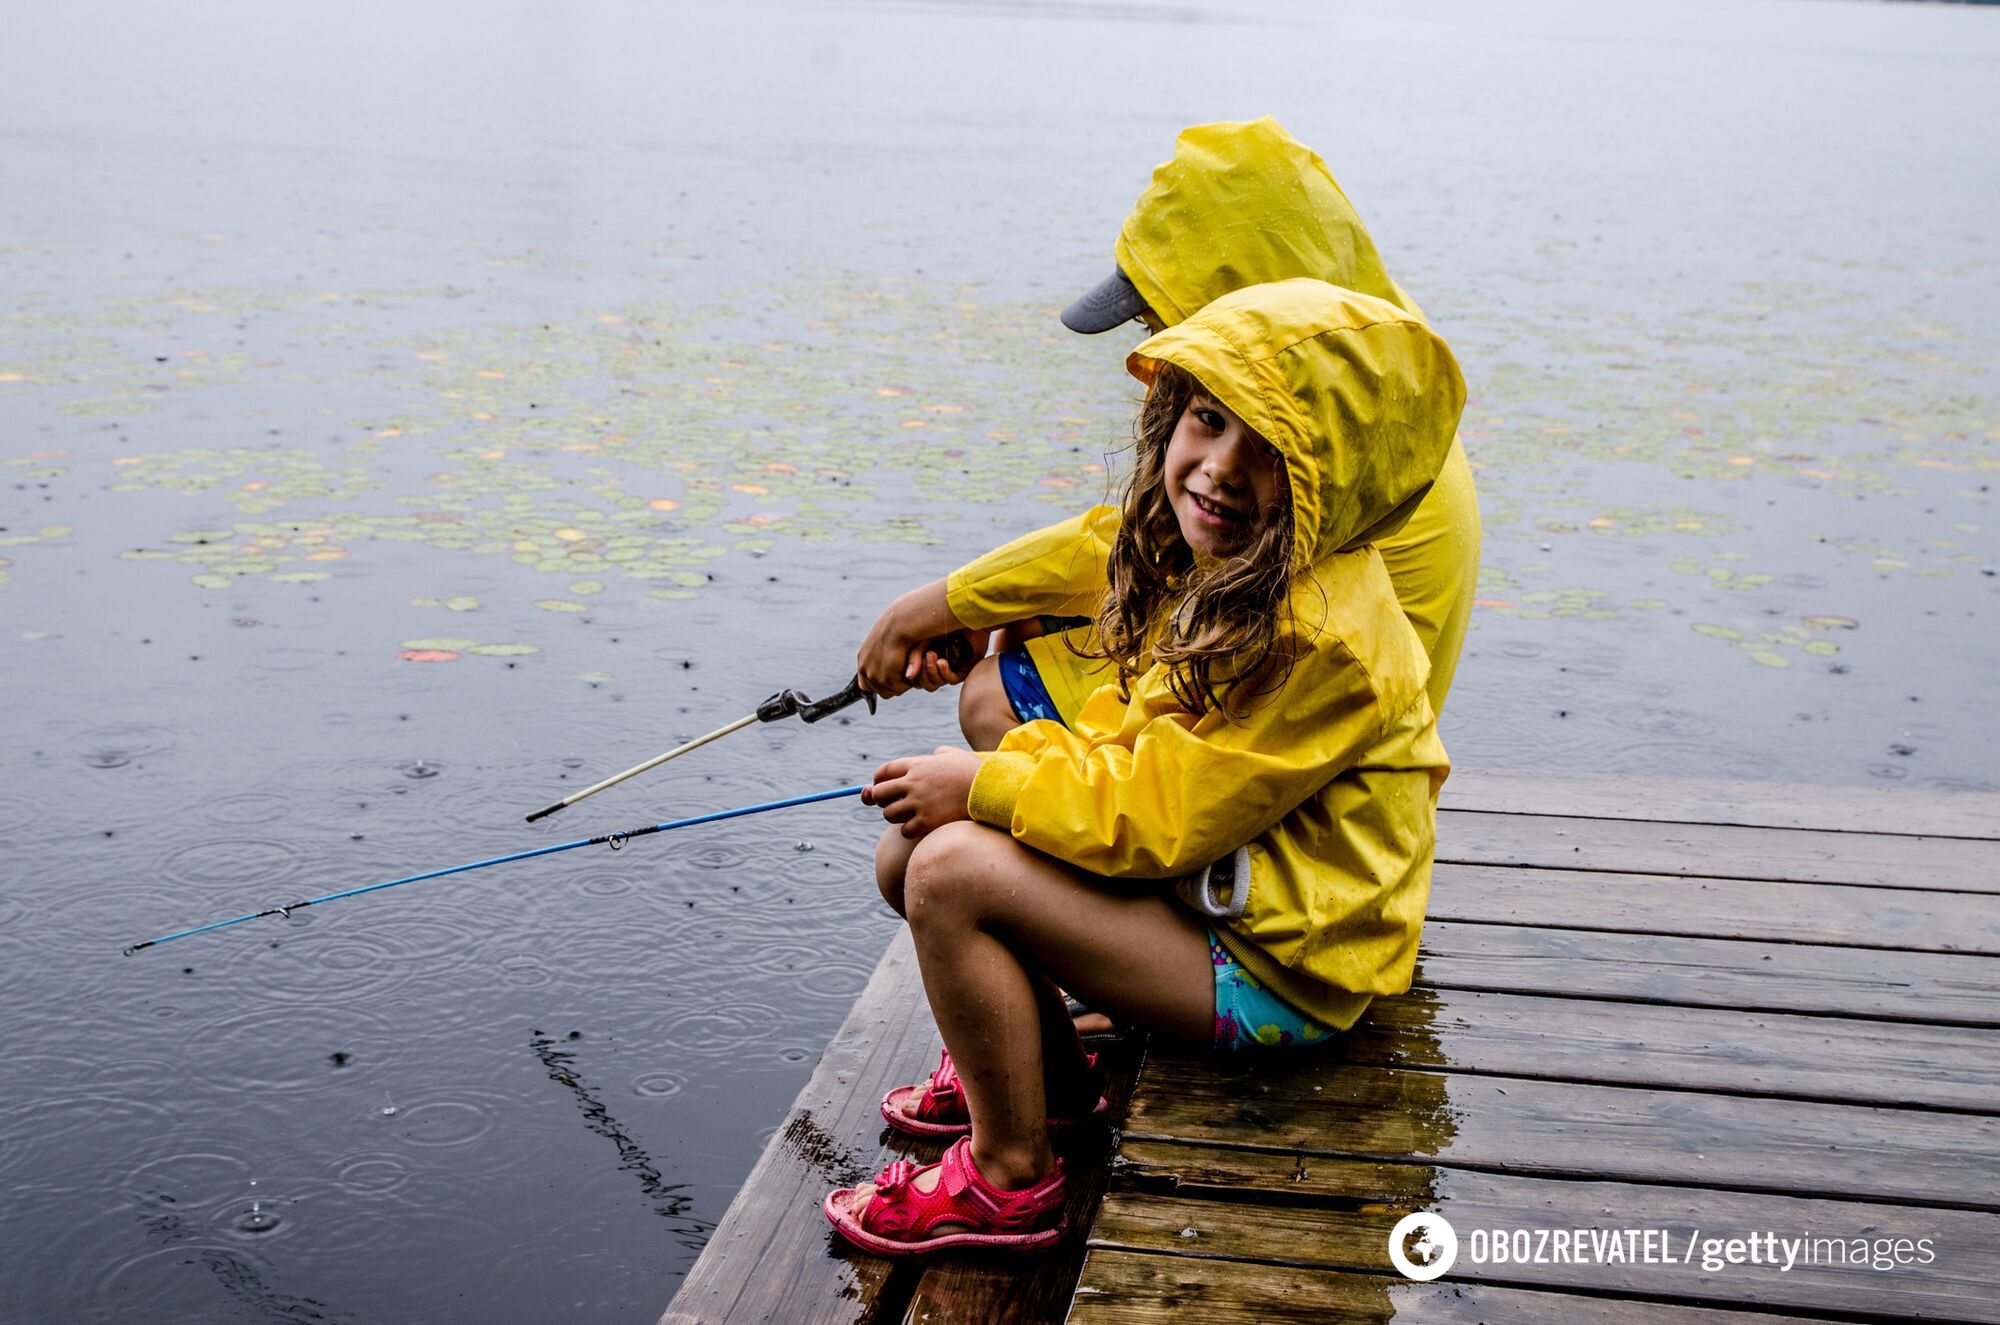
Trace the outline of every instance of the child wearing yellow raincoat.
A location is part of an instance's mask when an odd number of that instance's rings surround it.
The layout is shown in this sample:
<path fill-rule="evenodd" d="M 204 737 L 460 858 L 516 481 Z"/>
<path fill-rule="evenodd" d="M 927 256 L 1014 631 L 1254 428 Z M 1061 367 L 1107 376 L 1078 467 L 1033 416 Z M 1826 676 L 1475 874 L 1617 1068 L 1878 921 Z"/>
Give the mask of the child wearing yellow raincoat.
<path fill-rule="evenodd" d="M 1124 221 L 1115 246 L 1117 272 L 1064 311 L 1064 322 L 1076 331 L 1103 332 L 1136 318 L 1155 331 L 1175 325 L 1222 294 L 1253 284 L 1309 276 L 1385 300 L 1417 318 L 1423 313 L 1388 273 L 1368 230 L 1322 159 L 1269 119 L 1205 124 L 1186 129 Z M 1006 730 L 1033 716 L 1053 716 L 1069 722 L 1112 672 L 1094 652 L 1091 626 L 1064 628 L 1062 618 L 1094 615 L 1119 518 L 1116 508 L 1101 505 L 1062 523 L 1028 534 L 897 600 L 875 623 L 858 653 L 857 668 L 868 687 L 886 695 L 962 681 L 961 727 L 974 749 L 991 749 Z M 1454 438 L 1434 486 L 1402 527 L 1377 541 L 1395 592 L 1432 665 L 1428 689 L 1434 711 L 1442 712 L 1473 609 L 1482 535 L 1473 478 L 1463 446 Z M 952 673 L 929 643 L 963 628 L 980 636 L 1004 626 L 995 653 L 966 677 Z M 1044 618 L 1058 628 L 1041 635 Z"/>
<path fill-rule="evenodd" d="M 882 1108 L 892 1127 L 959 1138 L 938 1166 L 892 1165 L 875 1183 L 829 1194 L 824 1211 L 844 1238 L 886 1255 L 958 1246 L 1041 1247 L 1061 1236 L 1064 1183 L 1048 1127 L 1089 1116 L 1102 1102 L 1058 987 L 1167 1036 L 1220 1046 L 1306 1044 L 1352 1024 L 1374 995 L 1408 988 L 1428 893 L 1437 795 L 1448 767 L 1428 693 L 1426 652 L 1395 596 L 1377 541 L 1400 528 L 1425 498 L 1450 450 L 1465 391 L 1451 352 L 1417 316 L 1391 302 L 1307 278 L 1230 293 L 1138 347 L 1128 366 L 1150 388 L 1095 624 L 1113 680 L 1085 701 L 1072 723 L 1028 722 L 983 756 L 955 748 L 884 764 L 866 795 L 892 825 L 877 850 L 878 883 L 903 904 L 947 1057 L 930 1081 L 890 1093 Z"/>

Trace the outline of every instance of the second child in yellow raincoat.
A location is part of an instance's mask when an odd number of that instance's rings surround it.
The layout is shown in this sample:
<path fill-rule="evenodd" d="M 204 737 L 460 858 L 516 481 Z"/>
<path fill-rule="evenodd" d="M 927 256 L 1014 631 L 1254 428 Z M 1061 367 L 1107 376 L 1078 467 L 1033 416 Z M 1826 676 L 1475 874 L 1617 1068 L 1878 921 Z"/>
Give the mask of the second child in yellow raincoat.
<path fill-rule="evenodd" d="M 1058 988 L 1163 1034 L 1225 1048 L 1309 1043 L 1351 1025 L 1374 995 L 1408 988 L 1430 882 L 1436 798 L 1448 768 L 1429 695 L 1426 649 L 1399 604 L 1376 541 L 1399 528 L 1429 492 L 1452 445 L 1465 389 L 1450 351 L 1417 316 L 1391 302 L 1308 278 L 1237 290 L 1140 345 L 1128 366 L 1150 388 L 1096 627 L 1117 682 L 1095 691 L 1070 725 L 1030 721 L 984 756 L 952 748 L 883 765 L 867 795 L 891 824 L 877 851 L 878 882 L 905 912 L 947 1056 L 931 1080 L 890 1093 L 882 1109 L 892 1127 L 957 1140 L 939 1165 L 894 1164 L 872 1185 L 831 1193 L 824 1211 L 844 1238 L 886 1255 L 960 1246 L 1039 1247 L 1060 1237 L 1064 1187 L 1048 1128 L 1088 1117 L 1102 1101 Z"/>

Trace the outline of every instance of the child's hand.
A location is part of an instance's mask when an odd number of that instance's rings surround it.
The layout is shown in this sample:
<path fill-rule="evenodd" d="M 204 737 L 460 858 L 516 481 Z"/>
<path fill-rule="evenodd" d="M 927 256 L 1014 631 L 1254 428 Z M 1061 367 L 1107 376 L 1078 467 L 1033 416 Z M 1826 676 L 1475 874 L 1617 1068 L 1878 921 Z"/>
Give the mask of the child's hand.
<path fill-rule="evenodd" d="M 972 784 L 982 761 L 967 749 L 946 746 L 929 756 L 914 756 L 888 761 L 876 771 L 872 784 L 862 792 L 863 802 L 880 807 L 886 821 L 899 825 L 903 837 L 914 840 L 949 822 L 970 818 L 967 805 Z"/>
<path fill-rule="evenodd" d="M 940 580 L 907 592 L 894 601 L 873 624 L 857 652 L 856 673 L 867 691 L 892 698 L 914 687 L 928 691 L 963 682 L 965 675 L 950 667 L 933 642 L 957 631 L 969 635 L 975 661 L 983 653 L 988 631 L 966 631 L 949 609 L 945 582 Z"/>

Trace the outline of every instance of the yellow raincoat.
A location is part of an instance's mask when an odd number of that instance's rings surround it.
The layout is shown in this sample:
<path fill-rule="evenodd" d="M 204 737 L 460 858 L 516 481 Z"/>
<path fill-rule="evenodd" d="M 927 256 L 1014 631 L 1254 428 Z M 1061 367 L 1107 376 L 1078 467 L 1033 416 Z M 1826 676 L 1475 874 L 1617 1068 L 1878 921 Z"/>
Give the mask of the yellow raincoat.
<path fill-rule="evenodd" d="M 1252 284 L 1308 275 L 1385 300 L 1420 320 L 1422 311 L 1390 278 L 1365 227 L 1321 159 L 1267 117 L 1256 122 L 1197 125 L 1179 134 L 1173 159 L 1160 166 L 1125 221 L 1116 245 L 1117 264 L 1160 318 L 1171 327 L 1224 293 Z M 1396 593 L 1431 662 L 1430 699 L 1441 713 L 1469 624 L 1479 563 L 1480 523 L 1471 471 L 1461 444 L 1454 438 L 1432 491 L 1399 531 L 1378 543 Z M 1119 522 L 1116 509 L 1100 506 L 1079 517 L 1025 536 L 961 568 L 948 579 L 949 605 L 963 625 L 984 628 L 1045 614 L 1094 616 L 1103 591 L 1105 562 Z M 1079 658 L 1058 634 L 1027 643 L 1051 697 L 1067 720 L 1111 674 L 1099 664 Z"/>
<path fill-rule="evenodd" d="M 1142 344 L 1127 362 L 1148 383 L 1162 361 L 1179 364 L 1283 454 L 1296 527 L 1290 609 L 1298 660 L 1282 685 L 1233 722 L 1217 711 L 1194 715 L 1177 703 L 1158 664 L 1133 679 L 1128 700 L 1112 685 L 1096 690 L 1070 728 L 1040 720 L 1015 729 L 983 760 L 968 801 L 972 816 L 1079 868 L 1109 876 L 1180 879 L 1232 854 L 1248 880 L 1241 915 L 1211 922 L 1236 959 L 1287 1001 L 1334 1027 L 1350 1026 L 1374 995 L 1408 988 L 1429 890 L 1437 793 L 1449 768 L 1425 686 L 1429 666 L 1417 634 L 1399 606 L 1376 541 L 1403 522 L 1424 498 L 1451 446 L 1465 391 L 1452 353 L 1419 318 L 1385 301 L 1303 278 L 1239 290 Z"/>

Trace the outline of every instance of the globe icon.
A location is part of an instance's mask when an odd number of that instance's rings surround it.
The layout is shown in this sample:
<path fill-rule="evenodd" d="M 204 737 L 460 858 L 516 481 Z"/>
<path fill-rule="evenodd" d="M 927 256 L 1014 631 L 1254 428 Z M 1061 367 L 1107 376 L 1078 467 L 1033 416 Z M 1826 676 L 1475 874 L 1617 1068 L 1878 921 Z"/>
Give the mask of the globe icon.
<path fill-rule="evenodd" d="M 1449 1270 L 1456 1257 L 1458 1242 L 1456 1232 L 1445 1217 L 1435 1212 L 1423 1211 L 1406 1215 L 1397 1222 L 1389 1237 L 1388 1248 L 1390 1260 L 1406 1278 L 1423 1281 L 1439 1278 Z"/>

